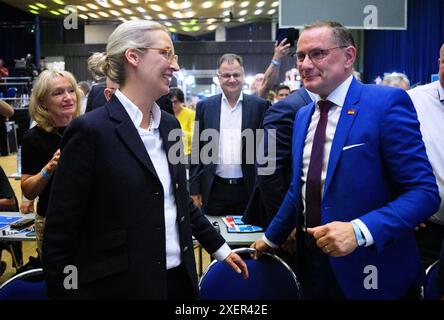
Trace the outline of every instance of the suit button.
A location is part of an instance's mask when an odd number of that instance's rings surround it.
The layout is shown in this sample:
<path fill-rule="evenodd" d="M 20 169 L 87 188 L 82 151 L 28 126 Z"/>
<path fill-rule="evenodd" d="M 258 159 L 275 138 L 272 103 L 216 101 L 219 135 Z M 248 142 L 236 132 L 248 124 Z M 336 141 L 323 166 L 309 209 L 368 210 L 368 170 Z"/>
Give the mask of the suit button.
<path fill-rule="evenodd" d="M 160 192 L 158 191 L 154 192 L 151 194 L 154 196 L 159 196 L 160 194 Z"/>
<path fill-rule="evenodd" d="M 185 217 L 183 216 L 180 217 L 180 221 L 182 224 L 185 220 Z"/>
<path fill-rule="evenodd" d="M 183 252 L 187 252 L 188 250 L 188 246 L 186 246 L 183 248 Z"/>
<path fill-rule="evenodd" d="M 176 183 L 175 186 L 177 191 L 178 187 L 179 189 L 179 184 Z"/>
<path fill-rule="evenodd" d="M 160 227 L 156 227 L 155 229 L 156 231 L 160 231 L 162 229 Z"/>
<path fill-rule="evenodd" d="M 161 261 L 159 261 L 155 262 L 159 265 L 161 265 Z"/>

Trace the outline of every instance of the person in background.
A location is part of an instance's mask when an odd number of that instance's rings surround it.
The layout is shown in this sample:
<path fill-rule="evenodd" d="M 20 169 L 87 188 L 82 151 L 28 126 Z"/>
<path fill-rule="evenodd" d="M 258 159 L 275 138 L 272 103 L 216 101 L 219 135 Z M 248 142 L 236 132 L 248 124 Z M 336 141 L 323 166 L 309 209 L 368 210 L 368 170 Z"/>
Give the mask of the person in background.
<path fill-rule="evenodd" d="M 81 103 L 81 108 L 80 113 L 81 115 L 85 113 L 87 101 L 90 90 L 90 87 L 87 81 L 82 81 L 78 83 L 78 85 L 83 94 L 82 96 Z"/>
<path fill-rule="evenodd" d="M 24 134 L 22 142 L 22 158 L 21 162 L 22 168 L 21 187 L 23 194 L 27 199 L 32 200 L 38 197 L 37 209 L 35 217 L 35 227 L 38 252 L 41 256 L 43 235 L 45 220 L 52 183 L 53 174 L 57 168 L 60 155 L 60 144 L 64 131 L 73 118 L 79 116 L 80 110 L 81 93 L 73 75 L 66 71 L 51 71 L 45 70 L 38 77 L 32 91 L 29 111 L 31 119 L 37 124 Z"/>
<path fill-rule="evenodd" d="M 177 158 L 169 160 L 169 151 L 181 141 L 180 124 L 173 116 L 161 110 L 155 102 L 159 97 L 168 94 L 171 77 L 179 68 L 172 41 L 166 28 L 157 22 L 145 20 L 131 20 L 119 25 L 108 39 L 106 52 L 93 54 L 89 62 L 120 86 L 105 106 L 94 110 L 73 121 L 65 133 L 61 148 L 61 157 L 54 180 L 48 211 L 43 248 L 43 264 L 49 296 L 56 299 L 171 299 L 189 300 L 198 298 L 197 278 L 192 235 L 218 260 L 223 260 L 238 273 L 248 276 L 247 266 L 238 255 L 232 251 L 204 215 L 193 205 L 186 188 L 185 168 L 182 163 L 172 164 Z M 65 268 L 69 264 L 77 267 L 79 277 L 77 290 L 65 290 Z M 167 138 L 172 131 L 180 133 L 171 140 Z"/>
<path fill-rule="evenodd" d="M 189 165 L 189 159 L 191 152 L 192 136 L 194 129 L 195 111 L 192 110 L 184 106 L 185 99 L 183 91 L 180 88 L 174 87 L 170 89 L 169 94 L 175 116 L 179 122 L 183 133 L 182 139 L 184 147 L 184 153 L 186 157 Z"/>
<path fill-rule="evenodd" d="M 15 112 L 12 106 L 10 105 L 6 102 L 0 99 L 0 115 L 6 118 L 6 120 L 7 120 L 13 116 Z"/>
<path fill-rule="evenodd" d="M 438 259 L 440 251 L 441 243 L 444 238 L 444 137 L 444 131 L 443 127 L 444 119 L 444 43 L 441 47 L 438 62 L 438 73 L 439 81 L 417 87 L 407 92 L 412 100 L 417 113 L 423 140 L 426 147 L 426 151 L 431 163 L 438 184 L 441 200 L 439 210 L 425 222 L 419 225 L 415 234 L 418 244 L 422 261 L 425 269 Z"/>
<path fill-rule="evenodd" d="M 398 73 L 394 72 L 395 73 L 385 74 L 384 77 L 382 81 L 382 85 L 383 85 L 400 88 L 406 90 L 406 91 L 410 89 L 410 82 L 406 75 L 402 73 Z"/>
<path fill-rule="evenodd" d="M 259 90 L 263 83 L 264 79 L 264 74 L 262 73 L 258 73 L 253 76 L 253 80 L 251 84 L 250 83 L 250 88 L 249 88 L 252 95 L 259 96 Z M 268 92 L 266 92 L 265 96 L 262 98 L 267 98 L 268 96 Z"/>
<path fill-rule="evenodd" d="M 304 87 L 317 95 L 316 102 L 301 108 L 295 117 L 292 144 L 293 173 L 291 185 L 280 208 L 262 237 L 253 244 L 258 258 L 264 250 L 280 246 L 296 226 L 300 279 L 305 299 L 384 299 L 419 298 L 419 287 L 424 276 L 414 236 L 414 227 L 437 211 L 440 201 L 436 180 L 426 153 L 413 103 L 404 90 L 383 86 L 365 85 L 353 78 L 353 66 L 357 54 L 354 40 L 350 31 L 337 22 L 321 21 L 305 27 L 298 39 L 296 57 Z"/>
<path fill-rule="evenodd" d="M 279 85 L 276 89 L 276 95 L 275 100 L 276 102 L 281 100 L 285 98 L 290 95 L 290 87 L 286 85 Z"/>
<path fill-rule="evenodd" d="M 7 77 L 9 76 L 9 72 L 8 68 L 4 65 L 4 60 L 0 58 L 0 81 L 1 81 L 3 77 Z"/>

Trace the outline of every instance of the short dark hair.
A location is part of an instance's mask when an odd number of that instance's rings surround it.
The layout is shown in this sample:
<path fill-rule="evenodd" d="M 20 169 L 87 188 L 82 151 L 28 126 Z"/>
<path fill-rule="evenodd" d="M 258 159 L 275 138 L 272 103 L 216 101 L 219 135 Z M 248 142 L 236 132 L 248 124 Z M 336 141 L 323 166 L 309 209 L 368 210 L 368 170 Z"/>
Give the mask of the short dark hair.
<path fill-rule="evenodd" d="M 169 96 L 170 100 L 175 97 L 182 103 L 186 102 L 185 101 L 184 94 L 182 90 L 180 88 L 176 87 L 172 87 L 171 89 L 170 87 Z"/>
<path fill-rule="evenodd" d="M 354 39 L 352 34 L 350 30 L 339 23 L 334 21 L 329 21 L 323 20 L 321 21 L 317 21 L 311 24 L 305 25 L 303 31 L 315 28 L 327 27 L 332 29 L 332 33 L 339 46 L 343 46 L 343 45 L 356 47 Z"/>
<path fill-rule="evenodd" d="M 226 62 L 230 64 L 231 64 L 235 61 L 236 61 L 241 65 L 239 66 L 243 67 L 243 58 L 238 55 L 232 53 L 228 53 L 223 55 L 219 58 L 219 59 L 217 67 L 219 69 L 222 63 Z"/>
<path fill-rule="evenodd" d="M 282 84 L 280 85 L 278 85 L 275 91 L 277 93 L 281 90 L 285 89 L 289 91 L 291 91 L 290 87 L 288 85 Z"/>

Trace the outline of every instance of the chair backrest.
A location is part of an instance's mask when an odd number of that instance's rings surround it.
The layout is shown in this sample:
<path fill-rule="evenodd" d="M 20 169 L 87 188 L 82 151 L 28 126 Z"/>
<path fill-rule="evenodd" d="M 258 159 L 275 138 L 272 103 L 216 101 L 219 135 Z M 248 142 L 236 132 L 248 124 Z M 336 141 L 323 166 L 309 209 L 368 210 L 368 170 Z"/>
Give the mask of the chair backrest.
<path fill-rule="evenodd" d="M 11 87 L 9 88 L 8 88 L 6 92 L 5 97 L 10 98 L 16 97 L 15 96 L 18 90 L 16 87 Z"/>
<path fill-rule="evenodd" d="M 265 252 L 259 260 L 251 259 L 249 255 L 255 249 L 245 248 L 232 250 L 240 255 L 248 266 L 249 274 L 249 278 L 245 281 L 242 276 L 234 272 L 230 266 L 224 262 L 214 261 L 207 267 L 199 282 L 200 298 L 204 300 L 298 300 L 302 298 L 302 294 L 296 276 L 288 265 L 278 257 L 272 254 Z"/>
<path fill-rule="evenodd" d="M 25 272 L 18 274 L 8 280 L 0 286 L 0 301 L 5 300 L 48 300 L 46 285 L 44 279 L 43 272 L 42 268 L 25 271 Z"/>
<path fill-rule="evenodd" d="M 439 300 L 439 295 L 437 282 L 438 276 L 439 264 L 439 260 L 438 260 L 428 267 L 426 271 L 426 275 L 423 288 L 423 299 L 426 300 Z"/>

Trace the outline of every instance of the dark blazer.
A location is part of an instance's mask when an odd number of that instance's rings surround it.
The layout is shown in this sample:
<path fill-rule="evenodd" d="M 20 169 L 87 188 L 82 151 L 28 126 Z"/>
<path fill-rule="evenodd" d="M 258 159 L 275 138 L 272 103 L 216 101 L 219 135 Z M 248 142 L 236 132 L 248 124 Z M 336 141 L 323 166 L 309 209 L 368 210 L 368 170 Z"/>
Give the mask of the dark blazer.
<path fill-rule="evenodd" d="M 213 151 L 218 152 L 218 142 L 211 139 L 208 141 L 199 141 L 200 136 L 202 140 L 202 131 L 206 129 L 214 129 L 220 132 L 220 118 L 222 93 L 214 96 L 207 98 L 197 104 L 196 111 L 196 123 L 193 136 L 192 155 L 190 170 L 190 193 L 193 195 L 202 193 L 203 205 L 206 206 L 209 196 L 214 178 L 217 164 L 213 161 L 209 164 L 203 164 L 199 156 L 203 147 L 209 147 L 210 143 Z M 256 129 L 262 128 L 262 124 L 264 113 L 270 105 L 269 101 L 263 99 L 252 95 L 243 94 L 242 111 L 242 131 L 246 129 L 253 129 L 255 142 L 256 140 Z M 255 175 L 254 155 L 247 153 L 245 139 L 242 139 L 242 164 L 241 164 L 244 182 L 246 186 L 249 195 L 254 187 Z M 210 155 L 214 155 L 217 162 L 217 154 L 210 153 Z M 252 156 L 254 161 L 246 161 L 251 159 Z"/>
<path fill-rule="evenodd" d="M 53 298 L 107 299 L 163 299 L 167 298 L 164 211 L 163 188 L 143 143 L 132 121 L 117 98 L 113 96 L 107 105 L 74 120 L 64 134 L 61 149 L 61 158 L 55 174 L 46 221 L 43 249 L 43 262 L 49 294 Z M 182 263 L 197 291 L 197 279 L 192 234 L 213 254 L 225 241 L 215 230 L 198 208 L 194 207 L 188 193 L 185 170 L 183 164 L 169 166 L 177 209 L 177 222 L 182 253 Z M 176 143 L 180 143 L 180 136 L 174 141 L 168 141 L 168 133 L 174 129 L 180 129 L 179 122 L 172 116 L 162 111 L 159 129 L 165 153 Z M 66 265 L 75 265 L 78 270 L 78 290 L 65 290 L 63 286 L 64 276 L 63 271 Z"/>
<path fill-rule="evenodd" d="M 93 110 L 106 104 L 108 102 L 107 101 L 104 94 L 104 90 L 106 87 L 105 82 L 101 82 L 92 86 L 90 91 L 88 95 L 85 113 Z"/>
<path fill-rule="evenodd" d="M 344 257 L 328 257 L 334 276 L 347 299 L 399 299 L 411 289 L 419 286 L 424 274 L 414 235 L 414 227 L 427 219 L 438 210 L 440 202 L 438 186 L 426 153 L 413 103 L 404 90 L 385 86 L 364 85 L 353 79 L 347 93 L 335 132 L 330 152 L 321 206 L 322 225 L 338 220 L 348 222 L 358 218 L 366 225 L 375 242 L 368 247 L 360 246 Z M 303 164 L 303 153 L 307 132 L 315 107 L 313 103 L 298 110 L 294 123 L 292 156 L 293 164 L 293 173 L 291 185 L 279 210 L 264 234 L 273 244 L 282 244 L 295 226 L 299 229 L 304 223 L 301 195 L 301 175 Z M 374 284 L 369 286 L 369 280 Z"/>
<path fill-rule="evenodd" d="M 243 219 L 246 223 L 260 226 L 266 228 L 278 210 L 290 185 L 292 172 L 291 157 L 293 125 L 296 112 L 302 107 L 312 102 L 312 101 L 306 89 L 302 88 L 295 91 L 287 97 L 271 106 L 266 112 L 264 116 L 263 126 L 264 130 L 264 138 L 262 142 L 264 146 L 260 151 L 264 150 L 267 157 L 268 143 L 268 139 L 275 139 L 276 143 L 276 160 L 274 173 L 267 175 L 257 175 L 255 185 L 244 215 Z M 272 135 L 272 129 L 277 130 Z"/>

